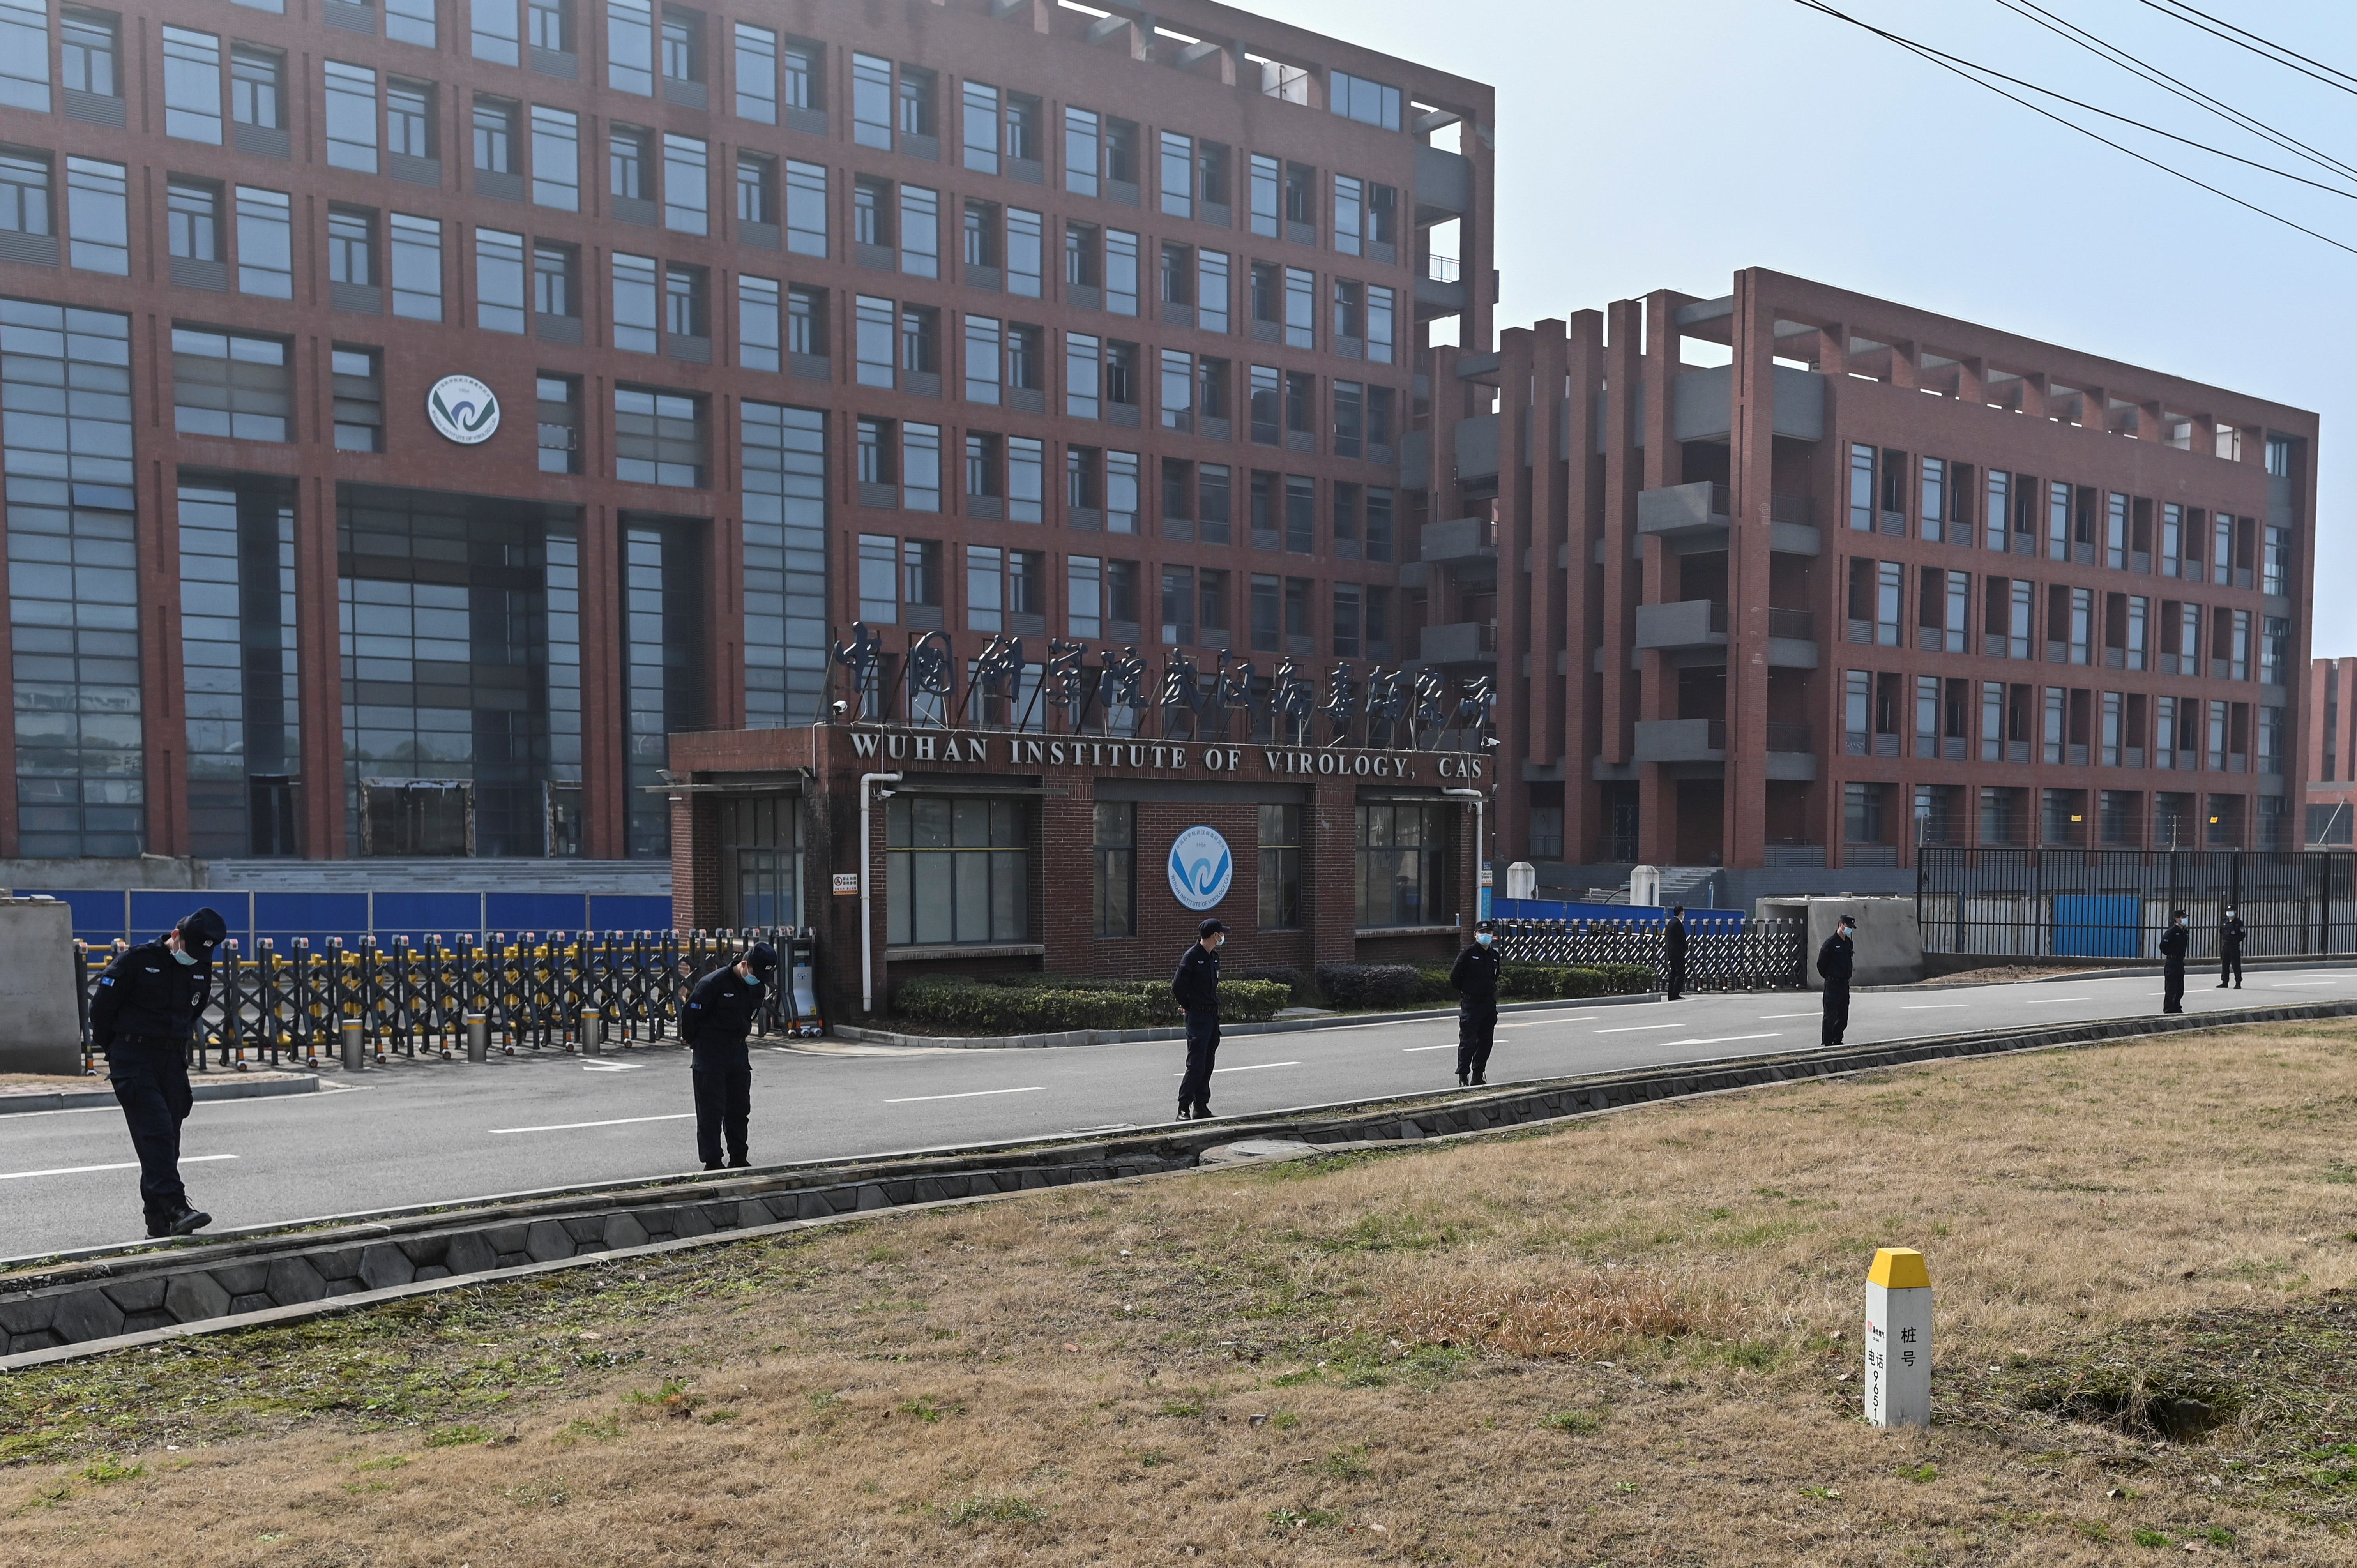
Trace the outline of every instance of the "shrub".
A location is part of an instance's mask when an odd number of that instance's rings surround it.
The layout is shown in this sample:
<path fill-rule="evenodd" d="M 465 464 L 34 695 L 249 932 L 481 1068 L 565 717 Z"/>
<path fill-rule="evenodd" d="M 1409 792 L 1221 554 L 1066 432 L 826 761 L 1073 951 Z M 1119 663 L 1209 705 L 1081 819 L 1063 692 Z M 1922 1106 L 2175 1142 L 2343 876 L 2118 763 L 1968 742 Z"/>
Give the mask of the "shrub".
<path fill-rule="evenodd" d="M 1417 1000 L 1422 1003 L 1446 1004 L 1456 1003 L 1459 993 L 1450 981 L 1450 968 L 1444 966 L 1419 966 L 1417 970 L 1418 983 Z"/>
<path fill-rule="evenodd" d="M 1223 989 L 1232 982 L 1265 982 L 1281 983 L 1286 987 L 1289 995 L 1300 995 L 1304 977 L 1298 968 L 1287 965 L 1268 965 L 1241 969 L 1231 977 L 1223 976 L 1222 983 Z"/>
<path fill-rule="evenodd" d="M 1318 965 L 1315 972 L 1318 991 L 1329 1005 L 1340 1008 L 1397 1008 L 1414 1004 L 1421 995 L 1423 981 L 1416 968 L 1403 964 L 1329 963 Z"/>
<path fill-rule="evenodd" d="M 1030 1033 L 1091 1029 L 1131 1029 L 1178 1024 L 1183 1016 L 1167 982 L 1099 980 L 1040 974 L 994 977 L 926 975 L 898 983 L 893 991 L 894 1012 L 909 1021 L 981 1033 Z M 1290 987 L 1266 981 L 1223 982 L 1221 988 L 1222 1015 L 1226 1022 L 1266 1021 L 1291 1000 Z"/>

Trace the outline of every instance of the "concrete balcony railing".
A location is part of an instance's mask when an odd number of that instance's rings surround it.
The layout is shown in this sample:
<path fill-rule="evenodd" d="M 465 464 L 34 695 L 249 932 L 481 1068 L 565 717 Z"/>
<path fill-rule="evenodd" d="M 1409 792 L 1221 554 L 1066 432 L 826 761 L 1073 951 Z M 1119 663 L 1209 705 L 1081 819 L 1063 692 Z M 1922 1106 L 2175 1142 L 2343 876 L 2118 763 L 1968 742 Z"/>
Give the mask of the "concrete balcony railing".
<path fill-rule="evenodd" d="M 1638 649 L 1675 650 L 1726 647 L 1727 640 L 1727 606 L 1722 601 L 1697 599 L 1637 607 L 1635 621 L 1635 645 Z"/>
<path fill-rule="evenodd" d="M 1726 728 L 1723 721 L 1709 719 L 1680 719 L 1635 722 L 1632 760 L 1639 763 L 1692 763 L 1724 762 L 1726 755 Z"/>
<path fill-rule="evenodd" d="M 1712 481 L 1694 482 L 1640 492 L 1638 513 L 1638 532 L 1663 538 L 1682 553 L 1723 548 L 1731 512 L 1731 491 L 1728 486 Z M 1770 494 L 1771 549 L 1784 553 L 1813 555 L 1822 553 L 1822 541 L 1814 522 L 1813 500 L 1807 497 Z"/>
<path fill-rule="evenodd" d="M 1469 517 L 1426 524 L 1421 532 L 1421 560 L 1436 565 L 1467 566 L 1484 564 L 1493 570 L 1497 557 L 1497 530 L 1495 521 L 1486 517 Z"/>
<path fill-rule="evenodd" d="M 1419 657 L 1426 663 L 1441 664 L 1496 662 L 1496 628 L 1494 621 L 1428 625 L 1420 630 Z"/>

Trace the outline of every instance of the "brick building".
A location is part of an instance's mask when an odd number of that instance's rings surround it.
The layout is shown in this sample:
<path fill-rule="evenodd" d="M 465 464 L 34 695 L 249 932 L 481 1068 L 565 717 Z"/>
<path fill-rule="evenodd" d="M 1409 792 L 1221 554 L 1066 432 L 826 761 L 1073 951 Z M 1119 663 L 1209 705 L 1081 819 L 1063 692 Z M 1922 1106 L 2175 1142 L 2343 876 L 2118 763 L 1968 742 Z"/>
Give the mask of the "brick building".
<path fill-rule="evenodd" d="M 1499 656 L 1445 628 L 1493 613 L 1501 667 L 1497 860 L 1530 859 L 1558 886 L 1618 881 L 1632 863 L 1730 867 L 1721 897 L 1745 903 L 1753 891 L 1911 886 L 1914 844 L 2295 848 L 2291 769 L 2317 720 L 2294 698 L 2309 649 L 2317 423 L 2313 413 L 1756 268 L 1717 299 L 1663 292 L 1503 334 L 1499 352 L 1439 351 L 1435 404 L 1434 515 L 1404 576 L 1428 596 L 1426 658 L 1485 669 Z"/>
<path fill-rule="evenodd" d="M 931 631 L 968 662 L 997 634 L 1189 652 L 1395 661 L 1421 623 L 1394 557 L 1425 517 L 1403 474 L 1422 344 L 1491 333 L 1489 89 L 1200 0 L 1086 8 L 1044 0 L 769 0 L 756 7 L 611 0 L 155 0 L 0 15 L 0 394 L 15 724 L 0 740 L 0 859 L 130 864 L 136 855 L 664 860 L 674 853 L 667 736 L 737 730 L 808 742 L 836 632 L 862 619 L 900 651 Z M 823 907 L 801 880 L 803 819 L 773 798 L 730 811 L 724 875 L 683 888 L 683 920 L 813 918 Z M 1028 816 L 1025 852 L 1059 857 Z"/>
<path fill-rule="evenodd" d="M 2312 660 L 2305 703 L 2305 844 L 2347 848 L 2357 840 L 2352 822 L 2357 822 L 2357 735 L 2352 732 L 2357 715 L 2357 659 Z"/>

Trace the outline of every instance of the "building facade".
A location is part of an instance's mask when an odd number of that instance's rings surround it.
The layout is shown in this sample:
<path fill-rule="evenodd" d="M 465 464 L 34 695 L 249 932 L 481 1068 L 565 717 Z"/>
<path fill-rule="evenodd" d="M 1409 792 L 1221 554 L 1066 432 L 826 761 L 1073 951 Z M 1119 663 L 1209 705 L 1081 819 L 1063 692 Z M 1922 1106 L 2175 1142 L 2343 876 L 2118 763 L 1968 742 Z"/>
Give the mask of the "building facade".
<path fill-rule="evenodd" d="M 2296 848 L 2293 781 L 2316 716 L 2297 699 L 2309 641 L 2317 417 L 2309 413 L 1756 268 L 1716 299 L 1663 292 L 1504 333 L 1498 353 L 1439 352 L 1434 398 L 1461 400 L 1434 424 L 1435 512 L 1405 574 L 1431 601 L 1421 652 L 1452 668 L 1500 668 L 1499 861 L 1530 859 L 1557 886 L 1619 881 L 1631 863 L 1731 867 L 1744 888 L 1911 886 L 1916 845 Z M 1494 614 L 1494 649 L 1448 629 Z"/>
<path fill-rule="evenodd" d="M 1489 89 L 1214 4 L 1080 7 L 1042 0 L 772 0 L 747 10 L 621 0 L 152 0 L 121 6 L 0 9 L 0 391 L 14 725 L 0 738 L 0 859 L 113 860 L 144 855 L 664 859 L 675 852 L 672 737 L 691 731 L 806 733 L 821 714 L 831 649 L 860 621 L 898 661 L 931 633 L 968 664 L 997 636 L 1276 660 L 1399 661 L 1420 636 L 1422 604 L 1397 561 L 1427 511 L 1403 463 L 1419 421 L 1417 353 L 1431 341 L 1487 342 L 1492 302 Z M 801 827 L 755 807 L 730 818 L 750 876 L 691 897 L 694 918 L 806 923 L 815 900 L 780 881 Z"/>
<path fill-rule="evenodd" d="M 2357 659 L 2312 660 L 2305 699 L 2305 806 L 2304 843 L 2310 846 L 2350 847 L 2357 837 L 2357 736 L 2352 735 L 2352 721 L 2357 714 Z"/>

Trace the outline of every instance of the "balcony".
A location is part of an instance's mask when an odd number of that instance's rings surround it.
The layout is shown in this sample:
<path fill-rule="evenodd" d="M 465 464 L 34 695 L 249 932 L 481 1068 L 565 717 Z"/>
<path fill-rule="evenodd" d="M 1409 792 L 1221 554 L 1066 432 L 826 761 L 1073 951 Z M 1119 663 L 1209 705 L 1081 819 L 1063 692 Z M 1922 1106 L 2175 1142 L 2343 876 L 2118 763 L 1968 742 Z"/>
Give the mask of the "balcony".
<path fill-rule="evenodd" d="M 1419 658 L 1431 664 L 1492 663 L 1496 661 L 1496 628 L 1493 621 L 1426 625 L 1420 633 Z"/>
<path fill-rule="evenodd" d="M 1640 492 L 1637 532 L 1663 538 L 1678 554 L 1725 549 L 1730 520 L 1731 496 L 1729 487 L 1708 480 Z M 1771 549 L 1789 553 L 1814 555 L 1822 553 L 1821 536 L 1813 522 L 1813 503 L 1809 497 L 1770 494 Z"/>
<path fill-rule="evenodd" d="M 1635 645 L 1639 650 L 1682 650 L 1703 649 L 1724 650 L 1727 642 L 1727 606 L 1722 601 L 1700 599 L 1636 607 Z"/>
<path fill-rule="evenodd" d="M 1640 764 L 1699 763 L 1723 763 L 1726 756 L 1726 727 L 1723 721 L 1712 719 L 1679 719 L 1635 722 L 1632 760 Z"/>
<path fill-rule="evenodd" d="M 1485 517 L 1469 517 L 1427 524 L 1422 529 L 1421 558 L 1425 563 L 1462 568 L 1483 567 L 1494 574 L 1497 558 L 1497 532 L 1494 521 Z"/>
<path fill-rule="evenodd" d="M 1464 156 L 1421 144 L 1415 148 L 1415 193 L 1419 222 L 1429 222 L 1443 215 L 1463 215 L 1471 209 L 1474 181 L 1469 161 Z"/>

